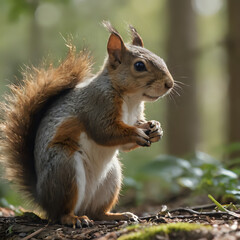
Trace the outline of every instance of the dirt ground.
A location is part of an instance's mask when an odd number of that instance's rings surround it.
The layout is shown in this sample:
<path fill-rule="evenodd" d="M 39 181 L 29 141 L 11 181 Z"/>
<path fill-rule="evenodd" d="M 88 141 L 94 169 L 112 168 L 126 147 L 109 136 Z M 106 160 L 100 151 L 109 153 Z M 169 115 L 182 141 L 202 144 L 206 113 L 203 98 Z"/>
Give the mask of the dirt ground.
<path fill-rule="evenodd" d="M 171 232 L 159 233 L 151 233 L 152 235 L 147 239 L 158 239 L 162 240 L 177 239 L 185 239 L 196 240 L 194 239 L 209 240 L 211 239 L 216 240 L 235 240 L 240 239 L 240 219 L 237 211 L 234 215 L 227 212 L 216 211 L 213 205 L 212 205 L 189 208 L 181 208 L 169 210 L 164 207 L 159 210 L 157 214 L 151 214 L 145 213 L 140 217 L 139 223 L 123 221 L 110 221 L 112 222 L 101 221 L 95 222 L 92 227 L 73 229 L 74 228 L 56 224 L 51 224 L 31 213 L 27 213 L 22 216 L 13 216 L 14 214 L 11 210 L 4 208 L 0 208 L 0 235 L 0 239 L 22 239 L 26 240 L 30 239 L 34 240 L 39 239 L 87 239 L 110 240 L 117 239 L 122 236 L 126 239 L 140 239 L 140 237 L 132 238 L 126 238 L 130 234 L 140 232 L 140 236 L 145 238 L 142 232 L 146 229 L 156 226 L 169 226 L 174 223 L 179 223 L 181 222 L 193 224 L 201 224 L 199 229 L 193 230 L 186 230 L 184 229 Z"/>

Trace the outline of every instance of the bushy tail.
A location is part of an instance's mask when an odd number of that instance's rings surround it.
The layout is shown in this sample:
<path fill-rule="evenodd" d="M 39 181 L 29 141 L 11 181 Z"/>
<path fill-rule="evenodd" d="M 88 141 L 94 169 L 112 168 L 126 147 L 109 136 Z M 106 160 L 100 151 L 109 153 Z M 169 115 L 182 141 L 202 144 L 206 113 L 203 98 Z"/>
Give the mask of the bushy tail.
<path fill-rule="evenodd" d="M 6 102 L 1 105 L 1 118 L 3 119 L 0 125 L 1 137 L 0 142 L 1 152 L 0 159 L 6 167 L 6 174 L 7 178 L 16 183 L 20 189 L 25 192 L 26 195 L 32 198 L 35 198 L 36 181 L 36 176 L 34 164 L 34 143 L 37 129 L 41 119 L 49 104 L 66 91 L 75 87 L 80 82 L 90 74 L 91 68 L 91 61 L 87 53 L 81 52 L 78 54 L 75 53 L 75 48 L 71 47 L 69 55 L 63 63 L 57 68 L 50 67 L 46 70 L 33 68 L 23 73 L 24 79 L 23 84 L 20 86 L 10 85 L 11 92 L 12 93 L 6 96 Z"/>

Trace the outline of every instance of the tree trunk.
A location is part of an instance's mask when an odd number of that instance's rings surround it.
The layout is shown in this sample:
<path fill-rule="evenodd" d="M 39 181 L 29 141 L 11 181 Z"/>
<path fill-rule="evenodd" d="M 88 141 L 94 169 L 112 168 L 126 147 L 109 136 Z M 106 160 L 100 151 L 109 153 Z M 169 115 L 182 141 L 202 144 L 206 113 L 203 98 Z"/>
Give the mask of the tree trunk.
<path fill-rule="evenodd" d="M 167 104 L 167 149 L 169 154 L 180 155 L 186 154 L 194 151 L 198 138 L 199 125 L 196 94 L 195 62 L 194 54 L 196 47 L 196 17 L 191 4 L 191 0 L 183 0 L 179 1 L 171 0 L 167 0 L 168 8 L 169 23 L 168 46 L 168 65 L 170 70 L 173 74 L 174 80 L 181 81 L 188 86 L 180 85 L 183 88 L 181 92 L 176 88 L 181 95 L 180 97 L 175 96 L 176 102 L 169 100 Z"/>
<path fill-rule="evenodd" d="M 229 99 L 229 117 L 228 121 L 229 129 L 229 135 L 228 137 L 229 143 L 240 142 L 240 76 L 239 72 L 240 62 L 240 1 L 238 0 L 227 0 L 228 6 L 228 21 L 229 25 L 228 30 L 229 28 L 228 37 L 228 55 L 229 81 L 229 87 L 228 91 Z M 240 150 L 236 155 L 240 156 Z"/>
<path fill-rule="evenodd" d="M 31 64 L 34 66 L 38 66 L 42 59 L 42 49 L 41 34 L 41 30 L 39 25 L 35 17 L 35 13 L 39 5 L 39 0 L 36 0 L 29 3 L 30 5 L 31 3 L 31 17 L 30 28 L 29 35 L 30 33 L 29 40 L 29 47 Z"/>

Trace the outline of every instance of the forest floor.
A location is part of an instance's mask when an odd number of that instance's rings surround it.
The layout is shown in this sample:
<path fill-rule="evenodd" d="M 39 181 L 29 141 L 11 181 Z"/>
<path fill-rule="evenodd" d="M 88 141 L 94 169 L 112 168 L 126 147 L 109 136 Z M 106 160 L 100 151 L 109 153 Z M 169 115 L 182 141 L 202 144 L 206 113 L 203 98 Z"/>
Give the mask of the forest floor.
<path fill-rule="evenodd" d="M 197 239 L 206 240 L 235 240 L 240 239 L 240 218 L 238 212 L 228 212 L 216 211 L 214 205 L 206 205 L 189 208 L 177 208 L 169 210 L 164 206 L 159 210 L 157 214 L 151 214 L 145 213 L 140 217 L 139 223 L 123 221 L 113 221 L 109 222 L 103 221 L 96 221 L 93 226 L 79 229 L 56 224 L 51 224 L 32 213 L 26 213 L 22 216 L 10 216 L 14 215 L 13 211 L 5 208 L 0 208 L 0 239 L 22 239 L 26 240 L 30 239 L 34 240 L 39 239 L 88 239 L 109 240 L 120 239 L 124 240 L 129 239 L 152 239 L 167 240 L 178 239 L 182 240 L 186 239 L 193 240 Z"/>

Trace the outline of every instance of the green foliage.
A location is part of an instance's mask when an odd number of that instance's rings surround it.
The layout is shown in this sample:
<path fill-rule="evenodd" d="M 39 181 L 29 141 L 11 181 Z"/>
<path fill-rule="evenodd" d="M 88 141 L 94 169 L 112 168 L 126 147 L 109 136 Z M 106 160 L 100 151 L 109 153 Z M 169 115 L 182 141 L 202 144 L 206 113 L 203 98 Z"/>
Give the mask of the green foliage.
<path fill-rule="evenodd" d="M 22 203 L 23 203 L 23 201 L 20 197 L 16 192 L 12 186 L 6 180 L 2 178 L 4 174 L 3 173 L 1 166 L 0 167 L 0 207 L 4 207 L 9 208 L 15 211 L 14 205 L 15 206 L 16 206 Z"/>
<path fill-rule="evenodd" d="M 206 195 L 210 193 L 223 201 L 231 199 L 232 200 L 240 200 L 240 181 L 236 173 L 237 168 L 231 170 L 227 169 L 223 163 L 202 152 L 196 152 L 195 154 L 187 159 L 184 159 L 172 156 L 165 155 L 161 155 L 156 158 L 137 171 L 137 173 L 134 177 L 135 180 L 130 180 L 129 177 L 127 182 L 125 182 L 127 188 L 131 186 L 127 184 L 132 181 L 131 187 L 135 188 L 136 192 L 143 191 L 148 194 L 141 198 L 136 198 L 137 202 L 147 200 L 163 201 L 167 199 L 162 198 L 167 195 L 168 197 L 175 196 L 187 190 L 192 191 L 196 194 L 202 194 Z M 140 196 L 138 192 L 136 196 Z M 148 186 L 145 189 L 144 186 Z M 150 193 L 156 193 L 153 195 Z M 144 185 L 141 183 L 145 182 Z"/>
<path fill-rule="evenodd" d="M 197 188 L 199 191 L 203 191 L 206 193 L 211 193 L 218 197 L 222 196 L 223 197 L 231 197 L 236 199 L 240 199 L 239 196 L 240 198 L 239 192 L 237 195 L 238 185 L 239 187 L 239 181 L 238 177 L 234 172 L 224 168 L 222 165 L 204 164 L 202 167 L 204 173 L 198 184 Z M 233 194 L 233 190 L 236 193 L 236 194 Z"/>
<path fill-rule="evenodd" d="M 30 10 L 30 5 L 28 1 L 24 0 L 10 0 L 11 8 L 10 7 L 9 18 L 12 20 L 16 20 L 19 16 L 22 13 L 29 12 Z"/>
<path fill-rule="evenodd" d="M 226 205 L 226 207 L 220 204 L 212 195 L 208 194 L 208 197 L 215 203 L 217 207 L 220 211 L 227 212 L 228 214 L 238 218 L 240 218 L 240 214 L 237 213 L 227 209 L 228 208 L 234 206 L 234 210 L 236 210 L 236 206 L 235 206 L 232 204 L 230 204 Z"/>

